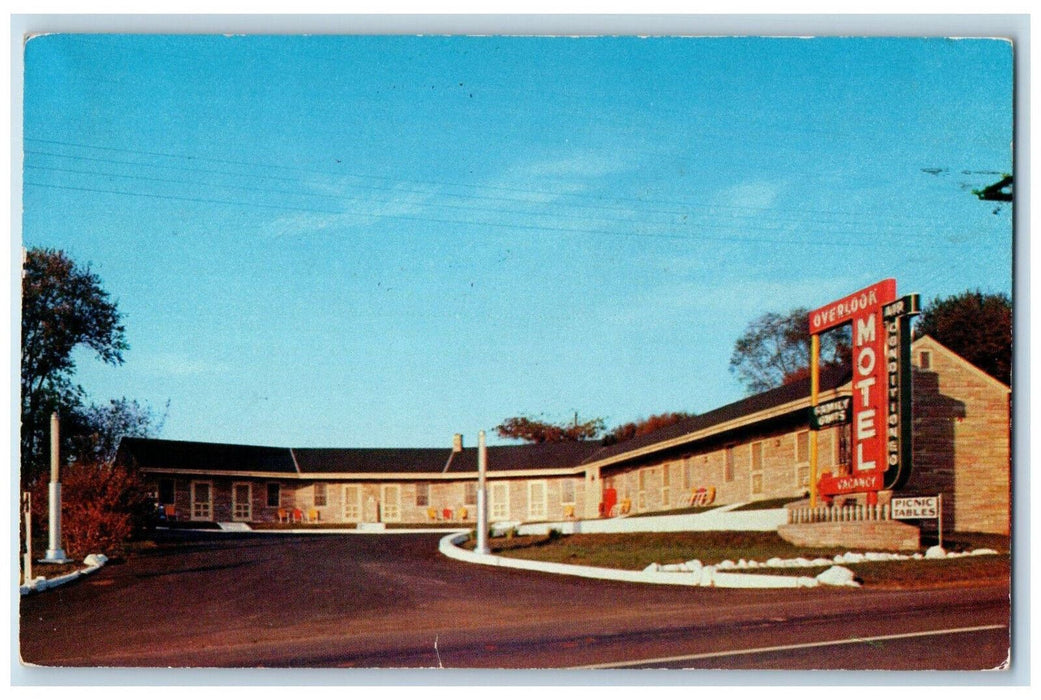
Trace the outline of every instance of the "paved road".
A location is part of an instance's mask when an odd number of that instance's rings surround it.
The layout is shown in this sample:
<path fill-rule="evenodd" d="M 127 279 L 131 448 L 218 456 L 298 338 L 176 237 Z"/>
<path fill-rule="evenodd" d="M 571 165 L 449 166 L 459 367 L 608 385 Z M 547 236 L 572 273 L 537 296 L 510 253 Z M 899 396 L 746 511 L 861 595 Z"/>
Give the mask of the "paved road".
<path fill-rule="evenodd" d="M 437 553 L 438 535 L 245 535 L 216 533 L 178 537 L 186 541 L 138 555 L 65 587 L 22 598 L 20 636 L 23 661 L 50 666 L 559 668 L 585 665 L 710 668 L 982 669 L 1000 666 L 1008 654 L 1009 592 L 1004 588 L 904 591 L 824 589 L 750 591 L 692 588 L 607 582 L 464 564 Z"/>

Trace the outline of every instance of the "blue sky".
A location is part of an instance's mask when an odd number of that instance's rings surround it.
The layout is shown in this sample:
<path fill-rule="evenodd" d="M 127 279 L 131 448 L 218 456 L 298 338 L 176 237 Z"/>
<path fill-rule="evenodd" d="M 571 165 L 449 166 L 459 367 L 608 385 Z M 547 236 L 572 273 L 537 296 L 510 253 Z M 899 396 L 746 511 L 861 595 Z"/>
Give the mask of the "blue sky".
<path fill-rule="evenodd" d="M 124 313 L 130 349 L 116 369 L 79 355 L 78 379 L 96 402 L 126 395 L 169 410 L 163 438 L 296 446 L 448 446 L 455 431 L 473 437 L 511 415 L 604 417 L 609 426 L 664 411 L 707 411 L 745 393 L 727 369 L 734 341 L 751 320 L 766 312 L 818 306 L 886 277 L 896 277 L 900 293 L 920 292 L 924 301 L 970 289 L 1012 293 L 1011 211 L 978 201 L 970 192 L 1012 170 L 1012 46 L 1005 41 L 924 39 L 593 38 L 57 35 L 33 38 L 25 49 L 23 244 L 61 248 L 98 273 Z"/>

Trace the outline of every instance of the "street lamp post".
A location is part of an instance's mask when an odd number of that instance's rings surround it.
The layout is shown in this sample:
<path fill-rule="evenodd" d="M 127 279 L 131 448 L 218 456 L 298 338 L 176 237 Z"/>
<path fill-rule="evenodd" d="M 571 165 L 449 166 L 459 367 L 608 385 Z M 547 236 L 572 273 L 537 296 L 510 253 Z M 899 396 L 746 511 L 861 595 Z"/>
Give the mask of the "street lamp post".
<path fill-rule="evenodd" d="M 487 498 L 486 487 L 487 453 L 484 430 L 478 432 L 478 477 L 477 500 L 477 542 L 475 551 L 480 554 L 490 554 L 490 549 L 487 542 L 488 530 Z"/>
<path fill-rule="evenodd" d="M 59 479 L 60 449 L 59 426 L 58 414 L 54 412 L 51 417 L 51 468 L 49 488 L 49 520 L 48 547 L 45 557 L 42 561 L 48 563 L 64 563 L 69 562 L 61 545 L 61 484 Z"/>

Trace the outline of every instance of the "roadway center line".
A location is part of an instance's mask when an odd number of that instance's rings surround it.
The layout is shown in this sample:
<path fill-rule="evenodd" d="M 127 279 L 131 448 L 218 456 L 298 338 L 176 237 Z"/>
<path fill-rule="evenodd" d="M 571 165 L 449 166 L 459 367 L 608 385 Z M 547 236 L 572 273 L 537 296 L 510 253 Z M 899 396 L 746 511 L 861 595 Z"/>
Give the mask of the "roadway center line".
<path fill-rule="evenodd" d="M 653 658 L 631 661 L 625 661 L 569 667 L 571 669 L 608 669 L 696 660 L 730 656 L 745 655 L 802 649 L 835 645 L 843 645 L 932 636 L 963 633 L 1008 628 L 1003 624 L 955 628 L 866 637 L 860 637 L 747 649 L 719 651 L 677 656 Z"/>

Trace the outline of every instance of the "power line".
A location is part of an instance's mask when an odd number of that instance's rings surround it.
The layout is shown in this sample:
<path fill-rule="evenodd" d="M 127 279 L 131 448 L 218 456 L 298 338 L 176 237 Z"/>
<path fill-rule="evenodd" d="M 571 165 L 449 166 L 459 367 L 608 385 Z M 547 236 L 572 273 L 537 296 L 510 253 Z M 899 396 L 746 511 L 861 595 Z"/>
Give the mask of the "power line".
<path fill-rule="evenodd" d="M 25 169 L 49 172 L 83 175 L 94 177 L 127 179 L 139 182 L 186 185 L 197 187 L 211 187 L 269 194 L 276 194 L 304 198 L 313 197 L 338 201 L 348 200 L 371 204 L 384 204 L 388 206 L 399 204 L 395 202 L 378 202 L 362 197 L 347 194 L 337 195 L 318 193 L 311 193 L 295 190 L 203 182 L 199 181 L 156 177 L 70 168 L 61 168 L 28 164 Z M 633 218 L 619 218 L 591 216 L 574 217 L 558 211 L 550 212 L 538 212 L 467 205 L 455 205 L 442 202 L 409 202 L 402 203 L 408 206 L 468 212 L 478 212 L 524 216 L 544 216 L 566 220 L 596 221 L 617 224 L 649 223 L 645 220 L 638 222 Z M 706 224 L 693 221 L 683 221 L 682 225 L 687 226 L 697 225 L 703 228 L 707 226 L 720 229 L 728 228 L 716 223 Z M 632 216 L 651 214 L 667 214 L 651 210 L 642 212 L 632 211 Z M 771 216 L 771 222 L 794 222 Z M 819 226 L 828 224 L 819 220 L 814 222 Z M 876 235 L 892 235 L 875 231 Z M 805 223 L 805 220 L 797 220 L 793 223 Z M 894 235 L 907 236 L 902 231 Z M 841 222 L 837 225 L 854 225 Z M 429 196 L 435 193 L 421 193 Z M 676 221 L 671 225 L 681 225 Z M 832 236 L 838 232 L 832 231 Z"/>
<path fill-rule="evenodd" d="M 828 240 L 818 238 L 813 240 L 789 238 L 779 239 L 727 236 L 684 235 L 659 232 L 615 231 L 507 223 L 499 221 L 471 221 L 391 214 L 353 212 L 346 210 L 324 209 L 237 201 L 152 193 L 145 193 L 51 184 L 28 181 L 24 183 L 29 186 L 70 191 L 206 204 L 212 204 L 248 208 L 252 207 L 299 212 L 338 215 L 351 215 L 361 218 L 381 220 L 386 219 L 433 224 L 488 227 L 554 233 L 585 234 L 641 238 L 656 238 L 697 242 L 708 241 L 735 244 L 765 244 L 818 246 L 848 248 L 853 247 L 875 248 L 878 244 Z M 933 245 L 937 248 L 963 249 L 963 246 Z"/>
<path fill-rule="evenodd" d="M 144 151 L 106 146 L 96 146 L 72 142 L 27 137 L 25 140 L 56 145 L 193 161 L 210 162 L 254 168 L 277 169 L 330 177 L 347 177 L 391 183 L 404 183 L 444 187 L 452 187 L 520 193 L 528 195 L 574 198 L 595 202 L 591 204 L 569 203 L 574 208 L 609 209 L 631 212 L 632 207 L 613 207 L 601 196 L 570 192 L 491 185 L 482 185 L 397 178 L 352 172 L 342 173 L 270 163 L 235 160 L 157 151 Z M 762 213 L 759 208 L 734 205 L 693 203 L 678 200 L 623 197 L 612 197 L 610 201 L 616 203 L 631 203 L 640 205 L 643 212 L 683 215 L 689 211 L 647 209 L 647 204 L 685 207 L 691 209 L 751 212 L 753 216 Z M 258 174 L 200 168 L 196 169 L 160 163 L 144 163 L 29 150 L 27 154 L 41 155 L 143 167 L 154 167 L 203 172 L 238 177 L 252 177 L 297 183 L 295 178 L 266 174 Z M 776 212 L 799 214 L 798 218 L 789 220 L 796 224 L 806 222 L 805 213 L 858 218 L 864 215 L 858 212 L 806 209 L 795 210 L 771 207 L 771 215 L 776 219 Z M 449 192 L 439 192 L 440 196 L 530 203 L 531 200 L 475 194 L 462 195 Z M 904 217 L 886 225 L 897 229 L 899 220 L 915 223 L 929 220 L 922 217 Z M 401 192 L 400 188 L 379 187 L 368 185 L 353 185 L 368 189 Z M 814 223 L 845 223 L 816 219 Z M 860 222 L 850 221 L 849 226 Z"/>
<path fill-rule="evenodd" d="M 663 210 L 643 206 L 656 200 L 630 200 L 641 205 L 636 207 L 613 207 L 602 204 L 592 205 L 556 201 L 554 205 L 577 209 L 589 209 L 595 211 L 620 211 L 635 217 L 652 215 L 679 216 L 696 218 L 709 216 L 712 210 L 719 209 L 749 213 L 730 218 L 740 224 L 745 220 L 759 221 L 765 211 L 747 207 L 679 203 L 691 210 Z M 93 162 L 147 168 L 163 168 L 192 173 L 197 172 L 241 178 L 255 178 L 291 183 L 299 183 L 299 179 L 268 174 L 247 173 L 207 168 L 189 167 L 160 163 L 151 163 L 31 150 L 27 154 Z M 396 194 L 413 194 L 473 200 L 519 203 L 533 205 L 543 204 L 526 199 L 475 194 L 465 194 L 365 185 L 348 185 L 354 187 Z M 786 212 L 791 210 L 771 208 L 767 210 L 772 222 L 818 226 L 862 226 L 861 220 L 844 221 L 805 217 L 789 218 L 778 216 L 777 211 Z M 292 190 L 276 190 L 269 188 L 254 188 L 238 185 L 209 183 L 210 186 L 284 194 L 293 196 L 335 199 L 350 199 L 367 203 L 371 200 L 346 194 L 333 195 Z M 68 142 L 47 141 L 53 143 L 85 148 L 176 158 L 184 160 L 204 160 L 256 167 L 255 164 L 239 161 L 190 156 L 179 156 L 172 154 L 76 144 Z M 934 240 L 935 236 L 931 234 L 916 234 L 895 223 L 875 220 L 872 224 L 873 235 L 897 235 L 901 238 L 913 237 Z M 580 196 L 588 198 L 593 196 L 576 193 L 562 193 L 544 190 L 533 190 L 488 186 L 469 186 L 476 188 L 498 189 L 554 196 L 564 198 Z M 197 182 L 176 181 L 172 179 L 99 172 L 102 177 L 115 177 L 173 184 L 202 184 Z M 533 215 L 529 212 L 504 210 L 500 207 L 491 210 L 470 204 L 463 206 L 440 203 L 436 207 L 472 211 L 493 211 L 497 213 L 515 213 L 519 215 Z M 631 219 L 616 219 L 586 216 L 582 218 L 612 222 L 631 223 Z M 273 165 L 311 174 L 332 175 L 332 173 Z M 575 218 L 556 210 L 543 215 L 566 219 Z M 53 168 L 52 170 L 91 175 L 90 171 Z M 879 229 L 895 229 L 897 234 L 887 234 Z M 367 176 L 373 179 L 387 181 L 391 179 L 377 176 Z M 30 163 L 27 168 L 47 169 Z M 444 186 L 444 183 L 425 182 L 437 186 Z M 843 235 L 833 229 L 832 235 Z M 357 175 L 347 175 L 347 177 L 362 177 Z M 402 180 L 414 183 L 422 181 Z M 420 206 L 436 206 L 430 204 Z"/>

